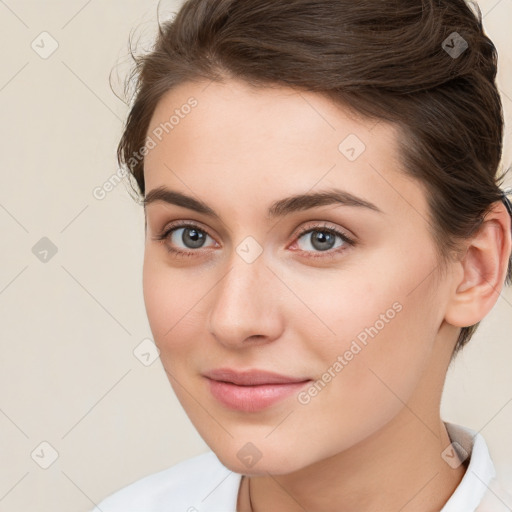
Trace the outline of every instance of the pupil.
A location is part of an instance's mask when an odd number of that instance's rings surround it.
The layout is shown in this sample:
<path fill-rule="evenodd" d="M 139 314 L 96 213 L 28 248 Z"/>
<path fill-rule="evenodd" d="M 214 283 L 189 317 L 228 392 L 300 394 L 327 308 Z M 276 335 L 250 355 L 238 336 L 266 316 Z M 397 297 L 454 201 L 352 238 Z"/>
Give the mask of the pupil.
<path fill-rule="evenodd" d="M 334 244 L 335 239 L 333 234 L 329 232 L 323 232 L 319 231 L 314 233 L 313 232 L 312 244 L 315 248 L 321 251 L 331 249 Z M 323 244 L 327 244 L 327 248 L 325 245 Z"/>
<path fill-rule="evenodd" d="M 204 242 L 204 235 L 205 234 L 195 229 L 187 228 L 183 231 L 182 240 L 184 244 L 190 247 L 195 248 L 200 247 Z"/>

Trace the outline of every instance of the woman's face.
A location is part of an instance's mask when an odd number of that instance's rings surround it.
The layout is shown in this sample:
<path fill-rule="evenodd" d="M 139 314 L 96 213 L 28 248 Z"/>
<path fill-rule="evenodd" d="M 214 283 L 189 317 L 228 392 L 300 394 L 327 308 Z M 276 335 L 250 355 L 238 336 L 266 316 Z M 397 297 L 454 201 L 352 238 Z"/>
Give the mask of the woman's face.
<path fill-rule="evenodd" d="M 288 473 L 345 450 L 405 420 L 418 422 L 418 428 L 425 428 L 432 419 L 449 356 L 455 331 L 443 321 L 451 280 L 437 281 L 438 261 L 429 229 L 427 204 L 423 189 L 403 173 L 398 155 L 396 130 L 382 122 L 357 118 L 315 93 L 299 93 L 287 88 L 252 89 L 239 81 L 186 84 L 167 93 L 157 106 L 148 131 L 149 151 L 145 157 L 146 211 L 146 241 L 143 277 L 145 303 L 152 332 L 174 391 L 197 430 L 226 466 L 239 473 Z"/>

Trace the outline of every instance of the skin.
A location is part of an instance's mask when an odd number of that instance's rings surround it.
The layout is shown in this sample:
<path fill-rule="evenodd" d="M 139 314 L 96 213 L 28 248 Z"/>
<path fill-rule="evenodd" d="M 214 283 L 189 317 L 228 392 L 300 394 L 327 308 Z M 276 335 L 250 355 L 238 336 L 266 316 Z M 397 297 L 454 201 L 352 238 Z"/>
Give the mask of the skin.
<path fill-rule="evenodd" d="M 244 475 L 238 497 L 238 511 L 249 511 L 248 481 L 254 510 L 303 511 L 439 511 L 461 480 L 466 465 L 452 469 L 440 455 L 451 443 L 439 412 L 445 375 L 460 327 L 478 322 L 492 308 L 501 290 L 510 246 L 510 217 L 498 204 L 460 257 L 449 262 L 443 274 L 427 220 L 429 216 L 423 187 L 404 173 L 397 147 L 398 133 L 392 125 L 360 117 L 314 93 L 298 92 L 286 87 L 255 89 L 240 81 L 228 80 L 223 83 L 186 83 L 168 92 L 157 105 L 148 130 L 148 135 L 193 95 L 199 103 L 145 157 L 146 194 L 161 185 L 203 201 L 218 214 L 219 219 L 159 200 L 146 205 L 146 240 L 143 275 L 144 297 L 150 325 L 170 382 L 177 397 L 200 434 L 226 467 Z M 241 371 L 256 368 L 317 381 L 350 346 L 353 340 L 397 303 L 402 309 L 305 405 L 295 394 L 260 412 L 242 412 L 226 408 L 211 395 L 203 372 L 224 366 Z M 271 202 L 296 194 L 319 191 L 334 186 L 375 204 L 382 212 L 342 204 L 326 205 L 269 220 L 266 213 Z M 336 237 L 336 247 L 323 252 L 312 244 L 311 233 L 297 236 L 298 228 L 318 226 L 334 227 L 357 241 L 352 247 Z M 194 249 L 184 244 L 180 227 L 164 241 L 156 239 L 172 221 L 190 221 L 208 234 L 203 247 Z M 355 161 L 349 161 L 337 148 L 349 134 L 355 134 L 367 147 Z M 250 235 L 264 250 L 251 264 L 241 258 L 235 249 Z M 258 448 L 262 458 L 249 469 L 236 455 L 248 441 Z M 168 247 L 196 252 L 186 258 L 169 252 Z"/>

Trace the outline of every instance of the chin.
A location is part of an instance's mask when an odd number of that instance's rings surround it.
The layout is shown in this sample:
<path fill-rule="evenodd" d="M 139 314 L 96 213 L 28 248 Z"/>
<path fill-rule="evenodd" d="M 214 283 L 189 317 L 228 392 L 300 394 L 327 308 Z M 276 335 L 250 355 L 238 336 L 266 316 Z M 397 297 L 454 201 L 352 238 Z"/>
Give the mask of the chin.
<path fill-rule="evenodd" d="M 236 440 L 228 446 L 210 446 L 222 464 L 230 470 L 237 473 L 254 476 L 270 474 L 277 475 L 282 475 L 292 473 L 301 469 L 314 462 L 314 457 L 309 458 L 303 453 L 301 453 L 299 447 L 291 445 L 285 446 L 286 450 L 279 450 L 278 447 L 260 442 L 252 443 L 245 440 L 241 441 Z"/>

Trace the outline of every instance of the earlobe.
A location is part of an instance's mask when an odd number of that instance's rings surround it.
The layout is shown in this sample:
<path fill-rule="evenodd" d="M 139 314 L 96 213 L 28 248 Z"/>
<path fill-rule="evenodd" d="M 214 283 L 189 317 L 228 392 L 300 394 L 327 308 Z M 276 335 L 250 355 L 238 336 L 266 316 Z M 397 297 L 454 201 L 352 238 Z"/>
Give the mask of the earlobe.
<path fill-rule="evenodd" d="M 450 324 L 459 327 L 467 327 L 475 324 L 482 320 L 494 306 L 500 294 L 505 280 L 511 249 L 511 218 L 503 203 L 499 202 L 486 216 L 476 234 L 468 241 L 467 249 L 464 256 L 460 259 L 454 281 L 454 290 L 450 299 L 444 319 Z"/>

